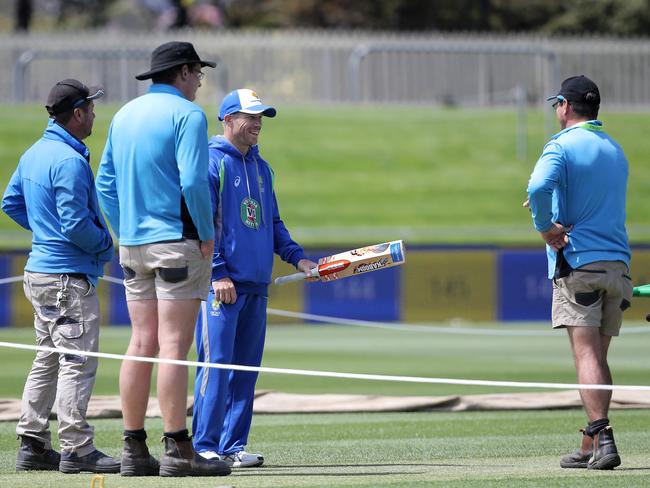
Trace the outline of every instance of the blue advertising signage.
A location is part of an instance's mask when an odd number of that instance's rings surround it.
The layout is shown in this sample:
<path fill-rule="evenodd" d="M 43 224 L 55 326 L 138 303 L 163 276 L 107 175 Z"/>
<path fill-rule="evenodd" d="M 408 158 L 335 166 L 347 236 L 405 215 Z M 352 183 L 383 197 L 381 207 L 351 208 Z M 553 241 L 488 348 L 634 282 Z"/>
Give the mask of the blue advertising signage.
<path fill-rule="evenodd" d="M 6 327 L 11 325 L 12 297 L 11 288 L 13 287 L 8 283 L 6 284 L 0 285 L 0 303 L 4 304 L 0 308 L 0 327 Z M 0 258 L 0 278 L 9 278 L 12 270 L 11 263 L 11 256 L 7 255 L 2 255 Z"/>
<path fill-rule="evenodd" d="M 498 252 L 497 261 L 497 277 L 498 281 L 497 306 L 497 321 L 551 320 L 552 284 L 547 275 L 547 260 L 545 250 L 540 250 L 503 250 Z"/>
<path fill-rule="evenodd" d="M 400 267 L 393 267 L 385 269 L 358 275 L 329 282 L 321 282 L 305 283 L 305 312 L 311 314 L 370 321 L 393 321 L 400 320 Z"/>

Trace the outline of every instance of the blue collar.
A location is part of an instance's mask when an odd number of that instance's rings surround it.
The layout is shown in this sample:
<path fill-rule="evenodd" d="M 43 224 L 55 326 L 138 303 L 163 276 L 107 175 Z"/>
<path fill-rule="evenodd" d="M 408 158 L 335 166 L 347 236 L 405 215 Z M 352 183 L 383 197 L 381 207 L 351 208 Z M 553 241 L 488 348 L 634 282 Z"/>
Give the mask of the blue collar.
<path fill-rule="evenodd" d="M 62 142 L 73 148 L 77 152 L 83 156 L 89 163 L 90 159 L 90 151 L 86 145 L 73 135 L 69 131 L 59 124 L 53 119 L 48 119 L 48 125 L 43 135 L 43 138 Z"/>

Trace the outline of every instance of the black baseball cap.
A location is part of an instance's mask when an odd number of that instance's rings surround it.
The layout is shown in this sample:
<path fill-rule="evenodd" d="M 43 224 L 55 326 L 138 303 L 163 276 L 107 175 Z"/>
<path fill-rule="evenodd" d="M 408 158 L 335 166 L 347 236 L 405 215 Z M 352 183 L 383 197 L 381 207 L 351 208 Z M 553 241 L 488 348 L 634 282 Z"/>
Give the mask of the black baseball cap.
<path fill-rule="evenodd" d="M 547 98 L 547 101 L 556 100 L 559 95 L 570 102 L 576 102 L 585 103 L 591 105 L 600 105 L 600 95 L 598 87 L 591 79 L 583 75 L 569 77 L 563 81 L 558 94 Z M 592 93 L 597 96 L 587 98 L 588 93 Z"/>
<path fill-rule="evenodd" d="M 137 80 L 146 80 L 156 74 L 179 65 L 199 63 L 203 67 L 207 66 L 212 68 L 216 68 L 216 63 L 211 61 L 201 60 L 198 55 L 192 44 L 187 42 L 172 41 L 159 46 L 152 52 L 151 59 L 151 69 L 144 73 L 135 76 Z"/>
<path fill-rule="evenodd" d="M 46 110 L 52 116 L 67 112 L 82 105 L 83 103 L 100 98 L 105 94 L 103 88 L 99 87 L 88 87 L 76 79 L 66 79 L 57 83 L 52 88 L 47 99 Z"/>

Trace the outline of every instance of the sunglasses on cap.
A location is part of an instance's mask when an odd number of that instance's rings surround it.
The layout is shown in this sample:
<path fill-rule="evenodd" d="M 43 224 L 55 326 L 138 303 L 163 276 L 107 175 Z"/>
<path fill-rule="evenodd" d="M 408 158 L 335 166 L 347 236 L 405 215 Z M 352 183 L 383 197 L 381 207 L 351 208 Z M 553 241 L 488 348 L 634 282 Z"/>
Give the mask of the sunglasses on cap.
<path fill-rule="evenodd" d="M 555 109 L 559 106 L 563 104 L 566 100 L 562 95 L 557 95 L 556 97 L 556 101 L 552 104 L 552 108 Z"/>

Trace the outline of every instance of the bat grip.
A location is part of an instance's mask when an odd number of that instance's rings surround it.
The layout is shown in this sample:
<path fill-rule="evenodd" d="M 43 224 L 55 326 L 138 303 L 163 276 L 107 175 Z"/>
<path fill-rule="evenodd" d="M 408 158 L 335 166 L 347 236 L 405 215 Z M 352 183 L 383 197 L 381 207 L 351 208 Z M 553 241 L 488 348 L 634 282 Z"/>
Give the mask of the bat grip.
<path fill-rule="evenodd" d="M 310 273 L 300 272 L 284 276 L 278 277 L 274 280 L 274 284 L 278 285 L 290 282 L 299 281 L 304 280 L 311 277 L 318 277 L 318 268 L 313 268 Z"/>
<path fill-rule="evenodd" d="M 294 273 L 294 274 L 278 277 L 274 280 L 274 284 L 278 285 L 290 282 L 303 280 L 307 278 L 306 274 L 302 272 Z"/>

